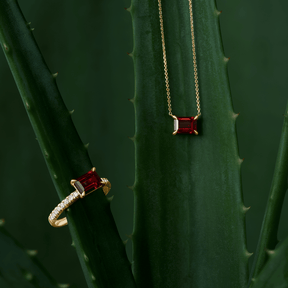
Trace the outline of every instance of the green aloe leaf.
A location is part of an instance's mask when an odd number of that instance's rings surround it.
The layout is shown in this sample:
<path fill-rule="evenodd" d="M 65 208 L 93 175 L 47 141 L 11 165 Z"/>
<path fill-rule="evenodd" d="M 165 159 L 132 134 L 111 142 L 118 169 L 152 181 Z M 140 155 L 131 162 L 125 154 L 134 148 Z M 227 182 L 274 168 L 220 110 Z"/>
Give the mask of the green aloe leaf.
<path fill-rule="evenodd" d="M 59 92 L 55 79 L 57 75 L 50 72 L 36 43 L 29 24 L 25 19 L 16 0 L 2 0 L 0 4 L 0 42 L 22 98 L 25 107 L 34 130 L 54 184 L 57 190 L 60 200 L 62 200 L 74 190 L 70 184 L 70 180 L 78 177 L 89 171 L 93 166 L 87 152 L 87 146 L 83 144 L 72 122 L 71 115 L 67 109 Z M 80 262 L 89 287 L 103 288 L 108 287 L 136 287 L 131 270 L 131 265 L 127 258 L 124 245 L 120 237 L 110 210 L 110 203 L 101 190 L 99 190 L 72 205 L 67 213 L 69 227 Z"/>
<path fill-rule="evenodd" d="M 60 287 L 57 283 L 48 273 L 42 266 L 36 258 L 34 257 L 37 251 L 30 251 L 26 250 L 14 239 L 11 236 L 2 226 L 3 220 L 0 220 L 0 288 L 20 288 L 18 287 L 36 288 L 42 287 L 49 288 L 53 288 Z"/>
<path fill-rule="evenodd" d="M 248 258 L 252 255 L 246 250 L 245 214 L 248 209 L 243 205 L 240 174 L 242 160 L 239 158 L 235 127 L 235 121 L 238 115 L 233 112 L 227 72 L 228 59 L 224 55 L 220 33 L 218 15 L 214 0 L 203 0 L 193 1 L 195 31 L 202 115 L 200 119 L 199 136 L 191 135 L 173 135 L 173 120 L 168 114 L 164 75 L 160 27 L 157 1 L 151 0 L 142 1 L 134 0 L 129 10 L 132 16 L 134 35 L 134 48 L 131 54 L 134 62 L 136 87 L 134 101 L 136 120 L 135 136 L 131 139 L 135 142 L 136 156 L 136 171 L 134 188 L 135 198 L 135 223 L 133 235 L 134 252 L 133 269 L 138 287 L 205 287 L 238 288 L 246 287 L 248 279 Z M 170 1 L 163 1 L 162 5 L 173 113 L 177 116 L 193 116 L 197 114 L 194 88 L 192 50 L 188 0 Z"/>
<path fill-rule="evenodd" d="M 266 252 L 269 257 L 265 265 L 261 271 L 257 276 L 258 277 L 252 279 L 253 288 L 288 288 L 288 237 L 280 244 L 278 248 L 272 251 L 268 250 Z"/>

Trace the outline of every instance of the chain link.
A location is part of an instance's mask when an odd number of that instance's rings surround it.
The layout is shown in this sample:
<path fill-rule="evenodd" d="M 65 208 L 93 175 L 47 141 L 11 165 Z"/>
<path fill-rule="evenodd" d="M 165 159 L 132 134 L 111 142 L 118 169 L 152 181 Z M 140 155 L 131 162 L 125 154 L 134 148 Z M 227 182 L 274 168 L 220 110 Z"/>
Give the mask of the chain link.
<path fill-rule="evenodd" d="M 158 0 L 159 13 L 160 25 L 162 44 L 163 55 L 164 69 L 165 80 L 167 97 L 168 109 L 169 115 L 173 117 L 172 110 L 171 100 L 170 89 L 168 73 L 168 67 L 167 63 L 166 50 L 164 32 L 163 18 L 162 9 L 162 5 L 161 0 Z M 191 27 L 192 49 L 193 56 L 194 76 L 195 88 L 196 96 L 197 113 L 198 118 L 201 115 L 200 102 L 199 88 L 198 73 L 196 57 L 195 39 L 194 30 L 193 14 L 192 5 L 192 0 L 188 0 L 189 4 L 190 20 Z"/>

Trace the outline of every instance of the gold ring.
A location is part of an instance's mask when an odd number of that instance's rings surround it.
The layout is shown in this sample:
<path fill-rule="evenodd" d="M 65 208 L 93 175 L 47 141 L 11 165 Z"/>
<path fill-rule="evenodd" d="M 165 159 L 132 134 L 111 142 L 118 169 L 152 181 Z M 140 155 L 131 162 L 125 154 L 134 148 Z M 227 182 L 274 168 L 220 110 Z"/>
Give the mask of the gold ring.
<path fill-rule="evenodd" d="M 96 168 L 94 166 L 90 171 L 76 179 L 71 179 L 70 183 L 76 190 L 73 192 L 58 204 L 49 215 L 48 220 L 51 226 L 56 227 L 60 227 L 64 226 L 68 224 L 67 218 L 65 217 L 58 220 L 59 216 L 70 206 L 76 201 L 81 198 L 83 198 L 91 193 L 96 190 L 102 187 L 104 194 L 107 195 L 111 188 L 111 183 L 105 178 L 100 178 L 96 172 Z"/>

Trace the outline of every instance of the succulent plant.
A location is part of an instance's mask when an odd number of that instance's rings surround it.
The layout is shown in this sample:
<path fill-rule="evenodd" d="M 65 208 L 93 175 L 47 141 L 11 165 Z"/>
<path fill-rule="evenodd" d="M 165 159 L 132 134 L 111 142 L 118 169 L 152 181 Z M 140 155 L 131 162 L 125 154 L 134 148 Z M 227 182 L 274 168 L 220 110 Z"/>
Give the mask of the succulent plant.
<path fill-rule="evenodd" d="M 110 200 L 102 193 L 95 193 L 74 203 L 67 211 L 69 227 L 86 280 L 89 287 L 140 287 L 195 287 L 199 288 L 214 287 L 224 288 L 265 287 L 286 287 L 287 241 L 283 241 L 276 250 L 278 225 L 287 185 L 287 111 L 285 115 L 283 130 L 275 172 L 259 243 L 251 274 L 248 268 L 249 253 L 246 247 L 245 215 L 249 208 L 244 206 L 241 183 L 241 165 L 244 160 L 239 158 L 235 124 L 238 115 L 233 110 L 227 70 L 229 59 L 224 55 L 218 18 L 220 14 L 213 0 L 197 0 L 193 2 L 202 114 L 200 120 L 199 135 L 173 135 L 173 122 L 167 111 L 167 107 L 157 0 L 133 1 L 128 10 L 132 17 L 134 42 L 134 49 L 129 55 L 133 58 L 135 74 L 135 95 L 130 101 L 134 104 L 136 124 L 135 134 L 131 139 L 135 144 L 135 182 L 132 188 L 135 199 L 134 231 L 131 237 L 133 241 L 133 257 L 132 270 L 125 251 L 125 245 L 120 237 L 110 210 Z M 87 151 L 88 146 L 83 144 L 72 121 L 72 113 L 68 111 L 57 87 L 56 80 L 57 73 L 50 72 L 37 45 L 29 24 L 25 19 L 16 0 L 1 0 L 0 5 L 0 42 L 14 77 L 53 181 L 61 201 L 71 193 L 70 180 L 87 172 L 93 167 Z M 188 0 L 163 2 L 163 10 L 167 51 L 173 108 L 176 114 L 189 115 L 196 111 L 188 6 Z"/>

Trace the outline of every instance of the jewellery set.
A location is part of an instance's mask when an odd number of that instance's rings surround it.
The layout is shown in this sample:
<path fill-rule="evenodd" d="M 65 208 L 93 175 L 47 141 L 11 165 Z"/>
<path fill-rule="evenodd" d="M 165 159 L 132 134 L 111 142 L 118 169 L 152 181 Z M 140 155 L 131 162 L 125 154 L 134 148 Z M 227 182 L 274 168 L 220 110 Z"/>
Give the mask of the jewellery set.
<path fill-rule="evenodd" d="M 168 108 L 168 113 L 174 120 L 174 130 L 173 135 L 180 134 L 191 134 L 198 135 L 197 126 L 197 121 L 201 114 L 198 77 L 195 42 L 192 4 L 192 0 L 188 0 L 189 4 L 190 20 L 191 27 L 192 49 L 193 57 L 194 77 L 196 97 L 197 112 L 197 116 L 182 117 L 178 117 L 172 114 L 172 108 L 170 90 L 168 72 L 168 66 L 167 62 L 165 41 L 161 0 L 158 0 L 159 15 L 162 45 L 164 67 L 164 71 L 166 88 Z M 54 227 L 61 227 L 68 224 L 66 217 L 57 220 L 61 214 L 76 201 L 83 198 L 94 191 L 102 188 L 105 195 L 107 195 L 111 188 L 110 182 L 105 178 L 100 178 L 96 172 L 95 166 L 88 172 L 77 179 L 73 179 L 69 182 L 76 190 L 58 204 L 50 214 L 48 218 L 49 223 Z"/>

